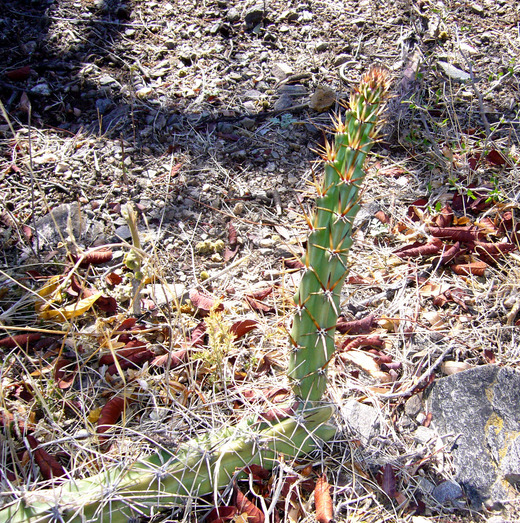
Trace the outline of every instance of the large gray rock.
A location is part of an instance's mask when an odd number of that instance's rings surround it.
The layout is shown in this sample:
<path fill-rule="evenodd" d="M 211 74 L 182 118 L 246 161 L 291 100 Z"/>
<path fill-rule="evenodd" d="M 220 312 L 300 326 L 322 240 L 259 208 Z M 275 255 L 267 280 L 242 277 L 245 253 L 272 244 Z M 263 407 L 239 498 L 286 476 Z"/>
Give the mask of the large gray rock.
<path fill-rule="evenodd" d="M 488 365 L 461 372 L 435 381 L 425 393 L 426 409 L 431 412 L 433 425 L 440 435 L 453 435 L 457 439 L 452 451 L 456 473 L 454 479 L 462 485 L 473 508 L 479 509 L 484 505 L 489 508 L 499 508 L 505 501 L 515 499 L 518 494 L 514 487 L 520 485 L 520 373 L 512 369 Z"/>

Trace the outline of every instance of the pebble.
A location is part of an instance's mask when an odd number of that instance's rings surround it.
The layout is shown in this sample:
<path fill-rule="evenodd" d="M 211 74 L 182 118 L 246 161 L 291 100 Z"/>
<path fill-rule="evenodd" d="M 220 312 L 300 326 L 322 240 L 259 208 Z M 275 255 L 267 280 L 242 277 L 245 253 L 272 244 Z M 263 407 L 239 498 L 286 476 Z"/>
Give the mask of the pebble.
<path fill-rule="evenodd" d="M 461 486 L 456 482 L 452 480 L 444 481 L 435 487 L 431 494 L 433 498 L 441 504 L 444 504 L 448 502 L 453 502 L 463 497 L 463 491 Z"/>

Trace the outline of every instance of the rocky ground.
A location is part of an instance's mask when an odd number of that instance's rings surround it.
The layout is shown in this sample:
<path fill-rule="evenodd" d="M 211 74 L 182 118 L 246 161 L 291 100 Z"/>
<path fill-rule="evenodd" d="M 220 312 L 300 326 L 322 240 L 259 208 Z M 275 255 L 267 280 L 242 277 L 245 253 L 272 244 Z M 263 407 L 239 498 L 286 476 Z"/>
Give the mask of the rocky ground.
<path fill-rule="evenodd" d="M 289 258 L 301 252 L 306 230 L 302 214 L 315 198 L 311 183 L 322 168 L 315 163 L 335 112 L 364 72 L 376 63 L 389 69 L 394 84 L 380 141 L 373 150 L 351 258 L 352 269 L 344 293 L 343 322 L 366 320 L 342 329 L 338 342 L 341 352 L 331 370 L 331 398 L 337 405 L 342 436 L 315 470 L 328 467 L 337 521 L 515 521 L 515 488 L 520 468 L 511 456 L 518 447 L 518 403 L 514 396 L 488 406 L 462 402 L 453 412 L 482 412 L 480 447 L 462 458 L 453 453 L 461 426 L 442 425 L 451 438 L 436 435 L 430 426 L 432 407 L 421 393 L 429 382 L 465 370 L 496 365 L 516 370 L 518 363 L 518 299 L 519 91 L 520 10 L 515 0 L 446 1 L 234 2 L 230 1 L 4 0 L 0 16 L 0 161 L 1 321 L 6 334 L 63 331 L 51 347 L 33 347 L 38 340 L 24 340 L 21 348 L 4 346 L 1 399 L 4 419 L 22 419 L 38 442 L 46 442 L 65 470 L 88 476 L 86 450 L 54 443 L 64 436 L 55 420 L 59 419 L 69 435 L 92 429 L 95 411 L 127 386 L 137 398 L 128 426 L 173 441 L 210 423 L 201 406 L 205 394 L 214 406 L 212 424 L 225 423 L 245 405 L 246 389 L 272 390 L 283 378 L 286 354 L 285 328 L 290 324 L 290 300 L 299 276 Z M 206 379 L 216 364 L 205 357 L 206 372 L 180 376 L 185 370 L 150 370 L 161 356 L 187 347 L 207 350 L 208 338 L 199 346 L 192 329 L 199 324 L 187 296 L 203 310 L 202 299 L 222 301 L 226 322 L 255 321 L 255 327 L 225 359 L 234 385 L 217 391 Z M 36 317 L 31 299 L 48 279 L 71 271 L 70 257 L 109 244 L 112 259 L 79 273 L 82 282 L 102 291 L 106 308 L 91 310 L 64 325 L 48 315 Z M 104 326 L 117 330 L 130 315 L 148 332 L 142 342 L 148 353 L 122 376 L 106 377 L 95 346 L 81 337 Z M 10 471 L 3 493 L 42 480 L 30 462 L 32 446 L 12 436 L 3 465 Z M 124 213 L 127 203 L 134 205 L 147 279 L 136 304 L 135 285 L 124 257 L 133 241 L 131 220 Z M 161 387 L 166 375 L 171 387 L 199 390 L 199 398 L 186 400 L 197 421 L 180 420 L 170 396 Z M 313 519 L 312 496 L 301 486 L 301 501 L 281 519 Z M 80 359 L 87 378 L 65 380 L 57 371 L 64 357 L 73 368 Z M 203 506 L 167 515 L 172 520 L 203 518 Z M 61 405 L 46 409 L 36 391 L 43 388 Z M 471 463 L 482 470 L 483 484 L 471 485 Z M 73 284 L 65 293 L 63 307 L 79 295 Z M 476 456 L 488 452 L 496 458 L 480 463 Z M 488 390 L 501 390 L 493 375 Z M 53 375 L 53 385 L 38 376 Z"/>

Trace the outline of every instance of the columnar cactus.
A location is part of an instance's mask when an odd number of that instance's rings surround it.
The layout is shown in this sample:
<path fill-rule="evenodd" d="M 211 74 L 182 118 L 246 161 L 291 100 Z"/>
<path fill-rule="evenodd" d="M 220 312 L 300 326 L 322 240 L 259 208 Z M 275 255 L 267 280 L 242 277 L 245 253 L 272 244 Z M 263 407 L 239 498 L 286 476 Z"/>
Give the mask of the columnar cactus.
<path fill-rule="evenodd" d="M 359 209 L 359 190 L 365 177 L 364 166 L 365 159 L 374 141 L 383 100 L 389 86 L 386 71 L 380 68 L 373 68 L 363 78 L 359 86 L 353 93 L 345 115 L 345 123 L 338 117 L 335 122 L 335 143 L 326 143 L 323 157 L 325 172 L 322 182 L 317 187 L 318 195 L 313 217 L 307 219 L 310 233 L 304 258 L 305 271 L 295 298 L 296 310 L 290 337 L 291 349 L 288 374 L 292 381 L 295 394 L 304 400 L 319 401 L 326 389 L 327 367 L 334 351 L 334 336 L 340 305 L 340 292 L 347 273 L 347 256 L 352 243 L 352 233 L 353 221 Z"/>
<path fill-rule="evenodd" d="M 352 224 L 359 207 L 359 190 L 364 177 L 363 164 L 375 137 L 382 101 L 388 89 L 387 76 L 383 69 L 373 68 L 364 78 L 352 97 L 344 123 L 337 118 L 335 143 L 326 145 L 324 156 L 325 176 L 319 187 L 314 216 L 309 220 L 310 234 L 304 261 L 306 270 L 295 298 L 296 312 L 290 339 L 293 349 L 290 356 L 289 377 L 293 381 L 295 394 L 305 401 L 296 415 L 277 423 L 260 423 L 254 419 L 235 427 L 226 427 L 214 434 L 207 434 L 183 444 L 175 451 L 164 450 L 128 466 L 122 465 L 85 479 L 68 481 L 49 490 L 21 493 L 18 499 L 0 508 L 0 520 L 15 523 L 49 523 L 53 521 L 101 521 L 122 522 L 136 516 L 151 516 L 165 506 L 181 503 L 187 497 L 214 493 L 229 484 L 236 472 L 255 462 L 269 469 L 282 455 L 295 457 L 310 452 L 317 440 L 326 441 L 333 437 L 336 429 L 327 423 L 334 409 L 329 405 L 313 406 L 305 402 L 320 400 L 326 387 L 326 370 L 334 350 L 334 333 L 340 306 L 340 294 L 347 270 L 347 256 L 351 243 Z"/>

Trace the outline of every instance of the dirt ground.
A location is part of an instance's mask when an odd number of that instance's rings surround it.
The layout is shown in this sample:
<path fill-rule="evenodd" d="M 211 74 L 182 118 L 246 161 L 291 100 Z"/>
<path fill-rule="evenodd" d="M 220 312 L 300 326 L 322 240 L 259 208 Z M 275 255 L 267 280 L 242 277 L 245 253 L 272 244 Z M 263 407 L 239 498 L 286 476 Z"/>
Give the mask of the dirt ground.
<path fill-rule="evenodd" d="M 271 390 L 283 380 L 292 294 L 299 278 L 290 256 L 301 254 L 307 231 L 302 213 L 311 207 L 315 195 L 311 183 L 320 173 L 317 151 L 329 135 L 330 121 L 363 73 L 376 64 L 389 69 L 393 85 L 380 138 L 367 165 L 368 175 L 351 256 L 351 273 L 344 290 L 343 321 L 361 320 L 372 314 L 376 322 L 364 335 L 379 336 L 393 364 L 379 369 L 403 390 L 443 352 L 443 339 L 453 342 L 447 360 L 459 369 L 490 362 L 517 367 L 520 257 L 518 253 L 520 63 L 520 6 L 515 0 L 441 1 L 237 1 L 3 0 L 0 10 L 0 99 L 4 108 L 0 123 L 0 328 L 6 336 L 33 328 L 70 332 L 49 348 L 26 347 L 23 358 L 4 347 L 1 401 L 4 419 L 23 418 L 40 441 L 53 442 L 63 437 L 58 420 L 72 433 L 92 428 L 92 413 L 132 382 L 135 403 L 127 425 L 156 439 L 176 442 L 181 435 L 228 422 L 245 405 L 245 389 Z M 378 443 L 361 456 L 352 441 L 335 444 L 339 456 L 327 458 L 338 521 L 484 521 L 497 514 L 437 505 L 421 493 L 410 472 L 412 457 L 426 460 L 421 474 L 436 483 L 450 477 L 451 468 L 419 448 L 405 422 L 405 399 L 376 401 L 388 422 Z M 225 392 L 208 379 L 215 361 L 206 358 L 186 383 L 175 370 L 150 371 L 150 358 L 125 371 L 128 375 L 103 378 L 94 348 L 83 333 L 102 324 L 116 330 L 131 315 L 147 330 L 146 345 L 154 357 L 197 345 L 192 330 L 200 323 L 185 297 L 222 301 L 225 321 L 255 320 L 256 326 L 225 359 L 234 383 Z M 80 274 L 83 281 L 100 288 L 111 303 L 94 320 L 90 310 L 66 325 L 37 317 L 27 301 L 51 277 L 70 269 L 70 255 L 111 244 L 114 260 Z M 348 397 L 371 397 L 384 386 L 365 367 L 341 360 L 331 370 L 331 397 L 340 403 Z M 134 204 L 149 283 L 139 303 L 131 303 L 131 286 L 124 260 L 125 243 L 134 241 L 124 210 L 127 203 Z M 1 488 L 8 493 L 24 482 L 39 488 L 41 477 L 31 469 L 29 448 L 15 438 L 9 444 L 11 455 L 3 463 L 15 478 Z M 432 242 L 432 226 L 481 231 L 477 239 L 508 246 L 492 252 L 454 235 L 438 239 L 437 251 L 405 251 Z M 198 397 L 186 400 L 194 419 L 179 418 L 160 382 L 166 373 L 180 388 L 197 389 Z M 88 476 L 87 451 L 69 445 L 49 444 L 65 469 Z M 64 357 L 72 367 L 87 358 L 83 378 L 61 386 L 56 370 Z M 395 468 L 400 497 L 389 498 L 380 476 L 387 462 Z M 71 203 L 72 222 L 65 217 L 59 238 L 52 230 L 50 212 Z M 172 511 L 168 520 L 197 520 L 208 511 L 204 505 Z M 302 502 L 281 520 L 314 520 L 312 502 Z M 164 306 L 153 286 L 156 281 L 175 289 L 175 306 Z M 43 405 L 37 387 L 55 397 L 52 410 Z M 109 452 L 129 452 L 117 440 Z M 450 372 L 440 365 L 430 371 L 439 376 Z M 443 254 L 458 243 L 457 252 L 448 260 Z M 65 300 L 79 295 L 72 287 Z M 52 387 L 42 375 L 53 375 Z"/>

